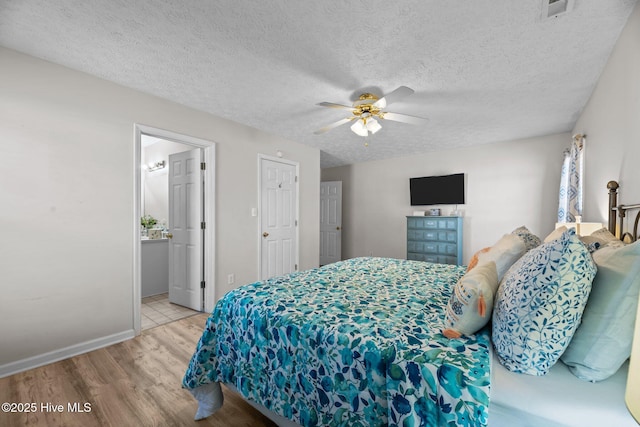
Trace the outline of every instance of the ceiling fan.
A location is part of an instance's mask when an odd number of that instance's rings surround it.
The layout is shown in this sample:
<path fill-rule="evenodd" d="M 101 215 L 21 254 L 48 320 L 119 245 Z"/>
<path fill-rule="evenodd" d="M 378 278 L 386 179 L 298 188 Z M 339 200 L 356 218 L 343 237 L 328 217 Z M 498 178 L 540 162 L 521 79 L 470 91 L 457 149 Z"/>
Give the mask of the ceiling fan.
<path fill-rule="evenodd" d="M 352 131 L 361 136 L 367 136 L 376 133 L 382 127 L 376 119 L 390 120 L 404 123 L 415 124 L 422 124 L 428 121 L 428 119 L 405 114 L 389 112 L 384 110 L 388 105 L 414 93 L 415 91 L 405 86 L 401 86 L 381 98 L 371 93 L 363 93 L 359 97 L 351 106 L 327 102 L 322 102 L 316 105 L 324 107 L 346 110 L 351 111 L 352 116 L 343 119 L 328 125 L 314 132 L 314 134 L 322 134 L 330 130 L 343 124 L 355 121 L 351 127 Z"/>

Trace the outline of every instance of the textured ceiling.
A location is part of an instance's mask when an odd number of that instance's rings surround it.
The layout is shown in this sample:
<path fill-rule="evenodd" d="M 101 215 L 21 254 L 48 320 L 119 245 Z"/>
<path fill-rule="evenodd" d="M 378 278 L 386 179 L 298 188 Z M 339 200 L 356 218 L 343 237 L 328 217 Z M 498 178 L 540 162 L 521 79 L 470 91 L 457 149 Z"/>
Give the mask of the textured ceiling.
<path fill-rule="evenodd" d="M 458 0 L 380 1 L 224 0 L 220 1 L 42 0 L 0 0 L 0 45 L 91 74 L 320 149 L 322 167 L 327 167 L 464 146 L 570 131 L 594 87 L 636 0 L 576 0 L 572 12 L 555 18 L 542 18 L 542 0 Z M 322 101 L 351 104 L 361 92 L 388 93 L 402 84 L 415 89 L 415 94 L 389 106 L 386 110 L 430 118 L 428 124 L 417 126 L 383 120 L 380 132 L 368 138 L 369 147 L 345 125 L 319 136 L 312 132 L 347 116 L 348 112 L 315 106 Z"/>

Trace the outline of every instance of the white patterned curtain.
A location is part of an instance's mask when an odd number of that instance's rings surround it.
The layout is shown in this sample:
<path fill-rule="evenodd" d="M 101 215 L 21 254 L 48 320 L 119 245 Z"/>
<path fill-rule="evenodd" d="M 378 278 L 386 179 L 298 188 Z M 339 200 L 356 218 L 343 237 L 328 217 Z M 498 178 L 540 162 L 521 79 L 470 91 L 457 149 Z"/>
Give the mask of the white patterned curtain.
<path fill-rule="evenodd" d="M 584 158 L 584 148 L 585 138 L 583 134 L 574 135 L 573 140 L 569 149 L 565 150 L 561 174 L 561 178 L 559 196 L 558 222 L 562 223 L 567 222 L 576 222 L 576 217 L 582 216 L 583 200 L 583 180 Z"/>

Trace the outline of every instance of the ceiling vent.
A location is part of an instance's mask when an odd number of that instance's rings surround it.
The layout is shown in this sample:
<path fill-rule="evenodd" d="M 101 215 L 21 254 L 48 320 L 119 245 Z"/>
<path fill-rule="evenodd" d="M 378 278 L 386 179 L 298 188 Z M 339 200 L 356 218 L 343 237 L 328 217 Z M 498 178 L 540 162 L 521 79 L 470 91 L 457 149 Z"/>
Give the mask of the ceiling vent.
<path fill-rule="evenodd" d="M 574 0 L 543 0 L 542 5 L 542 19 L 554 18 L 567 13 L 573 9 Z"/>

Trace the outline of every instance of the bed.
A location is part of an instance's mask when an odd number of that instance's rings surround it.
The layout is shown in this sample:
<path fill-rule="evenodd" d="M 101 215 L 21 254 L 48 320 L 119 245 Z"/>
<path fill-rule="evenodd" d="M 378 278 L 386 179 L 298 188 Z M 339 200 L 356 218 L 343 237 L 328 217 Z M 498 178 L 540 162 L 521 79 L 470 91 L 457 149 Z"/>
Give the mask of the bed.
<path fill-rule="evenodd" d="M 544 377 L 513 373 L 499 363 L 491 342 L 491 325 L 487 324 L 474 333 L 448 338 L 442 334 L 454 288 L 467 273 L 467 267 L 394 259 L 365 257 L 352 259 L 243 286 L 228 293 L 218 302 L 206 325 L 182 382 L 199 402 L 196 419 L 206 418 L 224 403 L 220 383 L 224 383 L 280 425 L 415 426 L 583 426 L 596 425 L 637 426 L 623 405 L 627 363 L 607 380 L 591 383 L 576 378 L 562 362 L 556 363 Z M 617 204 L 617 186 L 610 183 L 609 228 L 624 230 L 619 234 L 629 241 L 637 238 L 637 217 L 633 231 L 625 233 L 624 220 L 630 207 Z"/>

